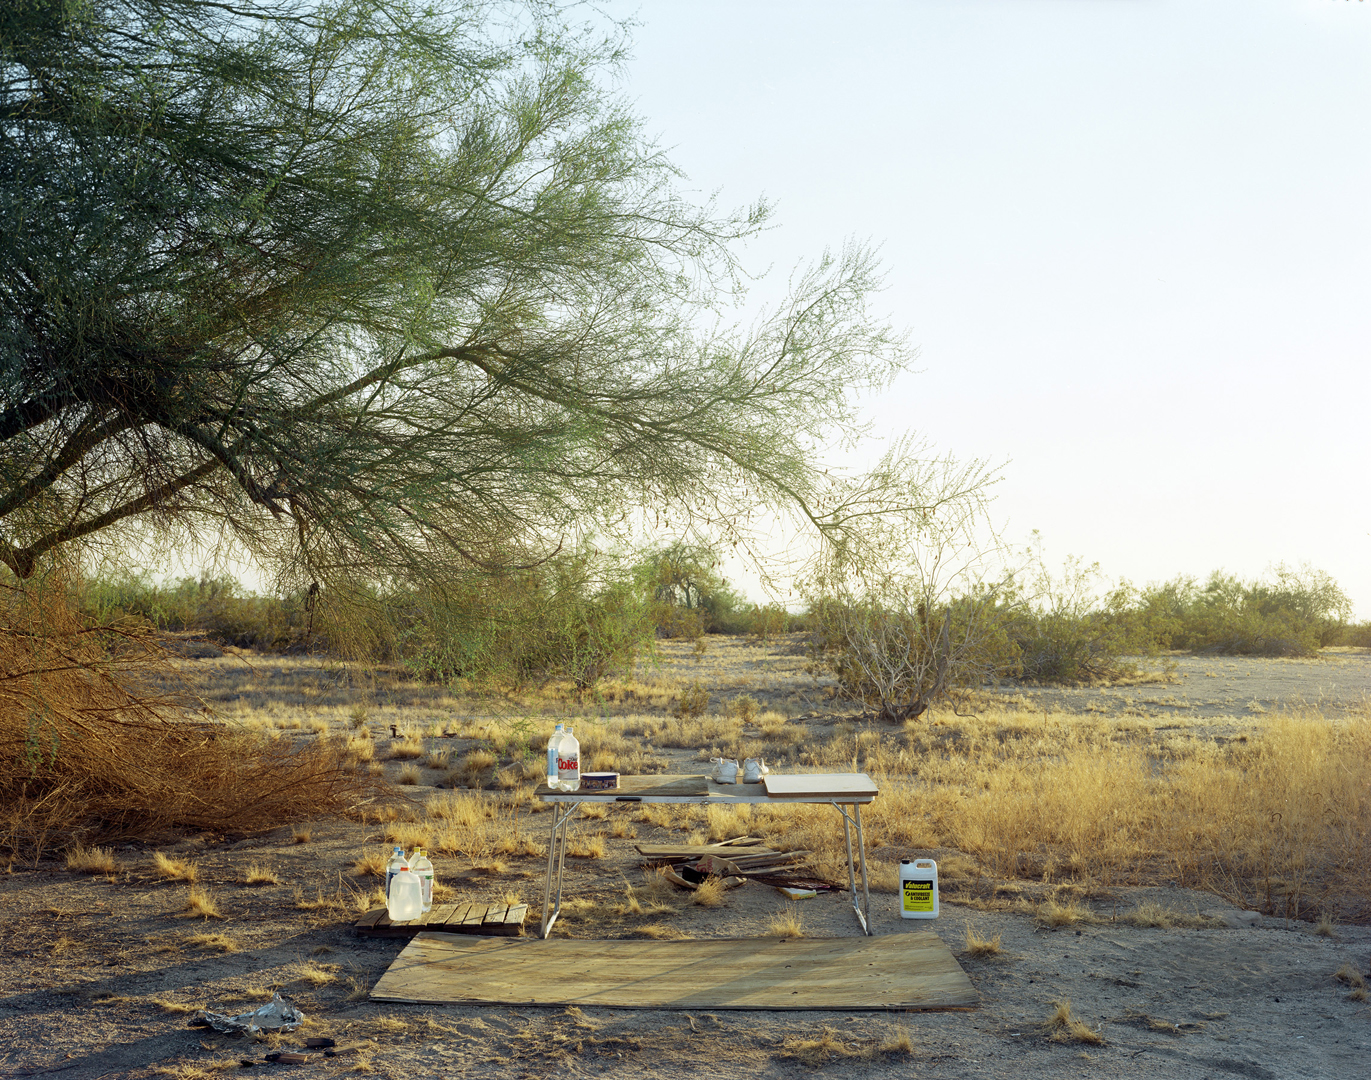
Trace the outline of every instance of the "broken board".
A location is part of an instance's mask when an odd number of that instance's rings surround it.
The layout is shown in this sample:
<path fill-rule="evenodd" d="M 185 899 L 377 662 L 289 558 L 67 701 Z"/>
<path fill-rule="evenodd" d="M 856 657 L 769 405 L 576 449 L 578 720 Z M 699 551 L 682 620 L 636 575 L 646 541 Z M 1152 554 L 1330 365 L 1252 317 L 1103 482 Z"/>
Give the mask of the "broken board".
<path fill-rule="evenodd" d="M 830 798 L 840 802 L 845 798 L 858 798 L 868 801 L 878 795 L 878 788 L 866 773 L 811 774 L 779 774 L 771 773 L 762 778 L 768 797 L 777 799 L 792 798 L 803 799 Z"/>
<path fill-rule="evenodd" d="M 527 905 L 490 904 L 480 902 L 437 905 L 418 919 L 397 923 L 391 921 L 385 907 L 371 909 L 354 924 L 354 930 L 358 935 L 384 937 L 411 937 L 423 930 L 480 935 L 513 936 L 522 934 L 522 926 L 527 914 Z"/>
<path fill-rule="evenodd" d="M 413 938 L 370 992 L 372 1001 L 445 1004 L 472 1003 L 536 1006 L 593 1006 L 664 1009 L 867 1010 L 937 1010 L 973 1008 L 979 1004 L 978 994 L 946 945 L 933 931 L 902 932 L 878 937 L 811 939 L 600 940 L 516 938 L 465 938 L 425 931 Z"/>

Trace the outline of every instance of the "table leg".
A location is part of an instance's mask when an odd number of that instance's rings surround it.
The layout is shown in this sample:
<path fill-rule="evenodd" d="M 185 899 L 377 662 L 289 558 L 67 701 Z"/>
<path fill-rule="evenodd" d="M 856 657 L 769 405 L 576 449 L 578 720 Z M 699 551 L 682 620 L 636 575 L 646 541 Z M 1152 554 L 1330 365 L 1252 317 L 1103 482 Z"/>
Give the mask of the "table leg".
<path fill-rule="evenodd" d="M 567 822 L 580 806 L 579 802 L 563 804 L 552 802 L 552 818 L 547 875 L 545 885 L 542 921 L 539 937 L 546 940 L 560 912 L 567 828 Z M 555 869 L 556 891 L 554 902 L 552 889 Z"/>
<path fill-rule="evenodd" d="M 844 833 L 848 858 L 850 895 L 854 912 L 866 936 L 873 936 L 869 924 L 869 891 L 863 827 L 860 816 L 860 804 L 851 804 L 852 813 L 850 815 L 844 804 L 832 803 L 844 819 Z M 851 831 L 855 827 L 858 842 L 857 849 L 857 858 L 860 862 L 861 871 L 863 903 L 859 905 L 856 890 L 856 879 Z"/>

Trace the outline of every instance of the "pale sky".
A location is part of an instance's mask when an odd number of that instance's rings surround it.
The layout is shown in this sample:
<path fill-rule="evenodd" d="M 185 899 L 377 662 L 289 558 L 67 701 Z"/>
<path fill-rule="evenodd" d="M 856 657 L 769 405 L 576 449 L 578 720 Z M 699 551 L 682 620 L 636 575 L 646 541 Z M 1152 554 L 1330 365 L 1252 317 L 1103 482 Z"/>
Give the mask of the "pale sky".
<path fill-rule="evenodd" d="M 604 5 L 615 17 L 638 13 L 633 54 L 622 89 L 696 189 L 734 207 L 764 195 L 778 203 L 777 227 L 746 251 L 750 266 L 773 265 L 780 283 L 795 263 L 853 236 L 878 244 L 890 283 L 881 305 L 919 348 L 918 368 L 868 409 L 880 429 L 894 434 L 912 426 L 955 455 L 1007 461 L 995 511 L 1016 538 L 1040 529 L 1051 563 L 1076 554 L 1138 584 L 1221 568 L 1253 578 L 1275 563 L 1309 563 L 1333 575 L 1353 599 L 1359 619 L 1371 619 L 1371 503 L 1368 499 L 1371 302 L 1371 5 L 1337 0 L 919 0 L 901 2 L 648 0 Z"/>

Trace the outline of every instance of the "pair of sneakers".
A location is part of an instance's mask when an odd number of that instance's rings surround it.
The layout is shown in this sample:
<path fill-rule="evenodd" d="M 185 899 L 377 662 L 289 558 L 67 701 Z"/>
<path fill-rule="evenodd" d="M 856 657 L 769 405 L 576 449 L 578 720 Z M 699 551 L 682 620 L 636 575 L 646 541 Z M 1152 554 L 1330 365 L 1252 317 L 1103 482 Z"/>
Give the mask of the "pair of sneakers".
<path fill-rule="evenodd" d="M 715 766 L 713 778 L 718 784 L 734 784 L 739 782 L 739 765 L 735 759 L 716 758 L 711 760 Z M 761 759 L 747 758 L 743 765 L 741 783 L 759 783 L 764 775 L 770 771 Z"/>

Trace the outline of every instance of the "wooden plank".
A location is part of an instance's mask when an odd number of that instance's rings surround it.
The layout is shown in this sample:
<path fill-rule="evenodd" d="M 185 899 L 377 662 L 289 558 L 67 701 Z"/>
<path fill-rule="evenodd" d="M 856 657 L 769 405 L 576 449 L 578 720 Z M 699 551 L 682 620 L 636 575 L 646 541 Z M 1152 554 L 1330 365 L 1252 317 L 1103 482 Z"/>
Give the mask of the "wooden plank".
<path fill-rule="evenodd" d="M 489 906 L 483 903 L 473 903 L 463 916 L 458 924 L 462 931 L 469 932 L 478 932 Z"/>
<path fill-rule="evenodd" d="M 354 929 L 358 930 L 371 929 L 382 916 L 386 915 L 386 909 L 382 907 L 372 909 L 360 917 L 354 925 Z"/>
<path fill-rule="evenodd" d="M 605 802 L 623 796 L 641 797 L 652 796 L 682 796 L 705 797 L 709 795 L 710 789 L 708 778 L 702 775 L 686 775 L 665 774 L 652 776 L 621 776 L 619 789 L 594 792 L 576 792 L 552 791 L 543 783 L 535 788 L 535 796 L 560 796 L 564 798 L 579 797 L 589 800 Z"/>
<path fill-rule="evenodd" d="M 456 912 L 458 905 L 454 904 L 435 905 L 429 914 L 428 927 L 435 930 L 447 925 L 452 915 Z"/>
<path fill-rule="evenodd" d="M 819 774 L 780 774 L 770 773 L 762 779 L 768 796 L 774 798 L 830 798 L 840 799 L 844 796 L 858 796 L 873 797 L 878 794 L 878 788 L 868 775 L 863 773 Z"/>
<path fill-rule="evenodd" d="M 527 916 L 528 904 L 518 904 L 510 906 L 505 919 L 505 927 L 510 928 L 508 932 L 515 934 L 520 934 Z"/>
<path fill-rule="evenodd" d="M 736 861 L 745 858 L 770 855 L 778 855 L 782 853 L 758 845 L 744 846 L 733 846 L 722 844 L 682 845 L 648 844 L 635 844 L 636 850 L 644 857 L 666 859 L 690 859 L 712 854 L 719 855 Z"/>
<path fill-rule="evenodd" d="M 483 928 L 496 924 L 502 925 L 506 914 L 508 910 L 508 905 L 493 905 L 487 909 L 482 921 Z"/>
<path fill-rule="evenodd" d="M 969 1009 L 979 1004 L 978 994 L 946 945 L 931 931 L 909 931 L 872 938 L 804 939 L 757 938 L 666 941 L 549 939 L 420 933 L 412 939 L 371 991 L 371 1000 L 422 1003 L 479 1003 L 550 1006 L 570 1005 L 668 1009 L 869 1010 Z"/>

